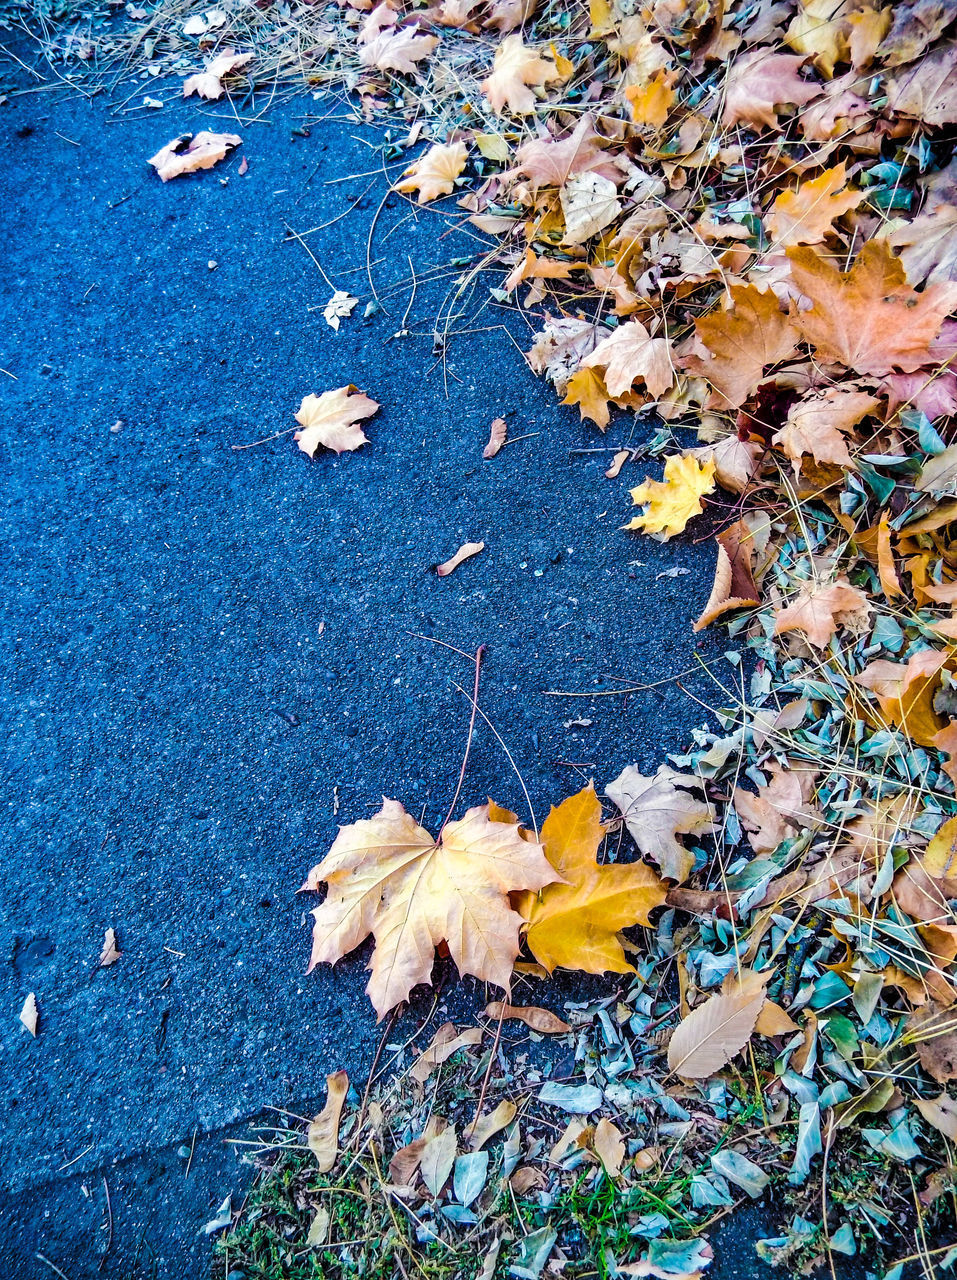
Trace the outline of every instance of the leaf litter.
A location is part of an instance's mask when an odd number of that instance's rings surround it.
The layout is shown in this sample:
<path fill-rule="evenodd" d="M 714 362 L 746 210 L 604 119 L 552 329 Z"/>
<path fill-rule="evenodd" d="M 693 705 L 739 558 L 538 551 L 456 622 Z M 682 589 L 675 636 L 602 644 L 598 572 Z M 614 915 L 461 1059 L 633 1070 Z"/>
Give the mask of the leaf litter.
<path fill-rule="evenodd" d="M 350 86 L 364 114 L 400 118 L 426 147 L 398 181 L 423 204 L 453 196 L 472 225 L 495 240 L 486 260 L 506 273 L 502 296 L 542 308 L 527 362 L 601 431 L 631 414 L 655 431 L 666 474 L 637 486 L 631 531 L 668 541 L 711 521 L 717 573 L 697 626 L 725 625 L 740 695 L 650 779 L 627 771 L 606 789 L 640 856 L 626 864 L 592 862 L 587 840 L 563 877 L 498 892 L 507 931 L 485 950 L 502 991 L 530 979 L 510 972 L 548 900 L 575 893 L 574 875 L 642 871 L 652 892 L 634 890 L 629 922 L 605 925 L 604 959 L 627 957 L 611 995 L 564 1009 L 575 1051 L 572 1078 L 548 1079 L 556 1060 L 511 1066 L 502 1053 L 503 1011 L 490 1046 L 465 1043 L 438 1066 L 438 1090 L 427 1105 L 402 1085 L 402 1056 L 352 1120 L 364 1185 L 383 1188 L 379 1154 L 423 1144 L 417 1164 L 387 1190 L 409 1256 L 481 1239 L 489 1276 L 504 1255 L 516 1275 L 575 1274 L 569 1223 L 623 1274 L 697 1274 L 711 1257 L 696 1236 L 710 1220 L 772 1179 L 798 1196 L 828 1160 L 829 1204 L 807 1198 L 780 1237 L 757 1244 L 760 1256 L 798 1269 L 867 1238 L 876 1256 L 929 1259 L 921 1222 L 909 1240 L 897 1231 L 908 1193 L 924 1214 L 941 1213 L 953 1176 L 937 1135 L 952 1137 L 957 879 L 950 876 L 957 748 L 957 500 L 952 435 L 957 396 L 953 239 L 957 186 L 949 127 L 957 120 L 953 5 L 654 3 L 638 11 L 615 0 L 551 7 L 452 0 L 418 13 L 354 0 L 335 15 L 305 5 L 227 14 L 214 40 L 255 51 L 262 81 Z M 150 56 L 170 71 L 194 54 L 180 3 L 150 15 Z M 491 1137 L 488 1166 L 460 1147 L 477 1091 L 483 1108 L 508 1102 L 517 1114 Z M 198 138 L 153 157 L 163 178 L 206 165 Z M 514 817 L 487 818 L 507 848 L 547 851 Z M 532 1208 L 520 1232 L 503 1219 L 504 1182 Z M 105 41 L 99 75 L 131 51 L 119 34 Z M 441 841 L 422 833 L 411 856 L 436 859 Z M 395 989 L 431 976 L 432 949 Z M 628 1243 L 608 1240 L 606 1210 L 621 1217 Z M 353 1267 L 355 1246 L 329 1244 L 338 1266 Z M 54 34 L 51 55 L 69 62 L 77 46 Z M 678 426 L 698 432 L 695 446 L 675 449 Z M 326 441 L 302 422 L 311 454 Z M 556 1143 L 536 1123 L 565 1128 Z M 666 1149 L 667 1177 L 650 1151 Z M 574 1216 L 582 1186 L 590 1209 Z"/>

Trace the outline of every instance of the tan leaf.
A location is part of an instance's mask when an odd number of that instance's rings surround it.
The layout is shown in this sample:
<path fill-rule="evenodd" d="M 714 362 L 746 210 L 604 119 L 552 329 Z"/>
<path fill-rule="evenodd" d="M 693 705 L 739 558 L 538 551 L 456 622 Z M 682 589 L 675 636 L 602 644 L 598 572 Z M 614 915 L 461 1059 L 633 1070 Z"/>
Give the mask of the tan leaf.
<path fill-rule="evenodd" d="M 634 320 L 621 325 L 583 360 L 583 368 L 602 368 L 604 382 L 611 398 L 626 394 L 639 380 L 645 384 L 651 396 L 658 398 L 673 385 L 675 374 L 672 361 L 670 340 L 663 338 L 653 338 L 645 327 L 639 321 Z"/>
<path fill-rule="evenodd" d="M 418 191 L 417 202 L 421 205 L 454 191 L 455 181 L 464 170 L 467 158 L 467 149 L 464 141 L 446 145 L 434 143 L 426 153 L 408 168 L 400 181 L 395 184 L 395 190 L 404 193 Z"/>
<path fill-rule="evenodd" d="M 849 191 L 845 189 L 846 165 L 842 162 L 833 168 L 824 171 L 820 176 L 778 196 L 766 221 L 769 232 L 779 246 L 818 243 L 833 230 L 833 221 L 858 205 L 865 197 L 864 191 Z"/>
<path fill-rule="evenodd" d="M 887 238 L 893 247 L 901 250 L 900 257 L 909 281 L 916 285 L 924 282 L 931 284 L 957 280 L 957 207 L 950 205 L 940 205 L 931 214 L 919 216 L 891 233 Z"/>
<path fill-rule="evenodd" d="M 680 883 L 689 876 L 694 865 L 694 855 L 678 841 L 677 834 L 701 835 L 712 832 L 714 815 L 709 802 L 695 798 L 689 791 L 702 788 L 699 778 L 679 774 L 662 765 L 653 777 L 643 777 L 635 766 L 627 766 L 618 777 L 606 787 L 606 793 L 623 813 L 626 825 L 640 851 L 658 864 L 664 877 Z"/>
<path fill-rule="evenodd" d="M 957 1141 L 957 1101 L 945 1092 L 935 1098 L 913 1097 L 914 1104 L 925 1120 L 951 1141 Z"/>
<path fill-rule="evenodd" d="M 893 554 L 892 535 L 886 510 L 882 515 L 878 526 L 876 538 L 879 578 L 886 599 L 890 601 L 904 595 L 897 573 Z"/>
<path fill-rule="evenodd" d="M 767 786 L 760 788 L 757 795 L 737 788 L 734 793 L 734 806 L 747 831 L 750 844 L 757 854 L 774 851 L 785 838 L 820 821 L 820 813 L 809 802 L 816 788 L 818 773 L 804 769 L 785 767 L 775 762 L 766 767 L 771 779 Z"/>
<path fill-rule="evenodd" d="M 760 601 L 759 593 L 752 574 L 752 562 L 754 551 L 754 536 L 743 520 L 739 520 L 716 536 L 717 561 L 711 595 L 702 613 L 694 624 L 693 631 L 698 632 L 729 611 L 757 605 Z"/>
<path fill-rule="evenodd" d="M 561 139 L 533 138 L 523 143 L 516 153 L 515 173 L 527 176 L 534 191 L 543 186 L 561 188 L 572 176 L 597 170 L 607 178 L 620 177 L 620 171 L 605 154 L 607 140 L 596 134 L 594 116 L 585 113 L 572 133 Z"/>
<path fill-rule="evenodd" d="M 954 668 L 954 654 L 929 648 L 912 655 L 905 665 L 881 659 L 872 662 L 855 679 L 855 683 L 875 694 L 882 716 L 873 718 L 876 724 L 900 727 L 909 739 L 925 747 L 935 747 L 937 735 L 946 727 L 946 719 L 934 710 L 934 698 L 941 686 L 942 670 Z"/>
<path fill-rule="evenodd" d="M 703 511 L 702 496 L 713 491 L 715 487 L 714 477 L 715 465 L 712 460 L 701 463 L 693 456 L 670 455 L 665 462 L 663 482 L 646 479 L 643 484 L 631 490 L 631 496 L 635 505 L 645 506 L 646 510 L 622 527 L 628 530 L 638 530 L 667 539 L 682 532 L 690 520 Z"/>
<path fill-rule="evenodd" d="M 877 408 L 879 401 L 873 396 L 861 391 L 839 388 L 829 388 L 809 395 L 790 407 L 785 426 L 772 437 L 772 443 L 780 447 L 791 461 L 796 475 L 800 473 L 802 457 L 809 454 L 818 463 L 826 463 L 855 469 L 844 436 L 865 416 Z"/>
<path fill-rule="evenodd" d="M 436 566 L 435 571 L 438 577 L 449 576 L 460 564 L 484 550 L 485 546 L 484 542 L 469 542 L 462 545 L 450 559 Z"/>
<path fill-rule="evenodd" d="M 727 78 L 722 126 L 727 129 L 739 123 L 758 128 L 764 126 L 774 129 L 777 125 L 777 109 L 786 103 L 801 107 L 822 92 L 820 85 L 801 77 L 799 71 L 807 59 L 798 55 L 771 53 L 764 49 L 758 49 L 738 57 L 731 65 Z"/>
<path fill-rule="evenodd" d="M 757 473 L 763 452 L 761 446 L 752 442 L 740 440 L 736 434 L 730 434 L 715 442 L 702 446 L 692 452 L 702 461 L 711 460 L 715 468 L 715 477 L 720 485 L 731 492 L 740 494 L 746 491 Z"/>
<path fill-rule="evenodd" d="M 593 1150 L 598 1157 L 608 1177 L 615 1178 L 620 1175 L 626 1149 L 622 1134 L 609 1119 L 602 1117 L 595 1126 L 591 1144 Z"/>
<path fill-rule="evenodd" d="M 446 1124 L 434 1136 L 428 1139 L 422 1150 L 419 1165 L 421 1175 L 426 1186 L 433 1196 L 437 1197 L 451 1174 L 457 1151 L 456 1131 L 453 1125 Z"/>
<path fill-rule="evenodd" d="M 922 860 L 923 870 L 934 880 L 957 880 L 957 818 L 951 818 L 940 827 L 928 844 Z"/>
<path fill-rule="evenodd" d="M 592 321 L 574 317 L 547 317 L 543 332 L 536 334 L 532 349 L 527 354 L 528 363 L 534 373 L 547 377 L 556 387 L 559 393 L 563 394 L 573 373 L 580 367 L 582 361 L 596 346 L 600 337 L 599 327 Z"/>
<path fill-rule="evenodd" d="M 910 67 L 885 82 L 888 111 L 912 117 L 931 127 L 936 127 L 957 122 L 957 41 L 952 40 L 941 44 L 927 53 Z"/>
<path fill-rule="evenodd" d="M 489 440 L 483 451 L 482 458 L 488 460 L 496 456 L 507 441 L 507 425 L 504 418 L 496 418 L 491 422 Z"/>
<path fill-rule="evenodd" d="M 628 449 L 616 451 L 611 464 L 604 473 L 606 478 L 613 479 L 619 475 L 623 465 L 628 459 L 630 455 L 630 451 Z"/>
<path fill-rule="evenodd" d="M 351 384 L 316 396 L 311 394 L 304 398 L 295 417 L 302 427 L 293 437 L 301 450 L 314 458 L 321 446 L 338 453 L 354 450 L 369 440 L 358 421 L 373 415 L 380 406 Z"/>
<path fill-rule="evenodd" d="M 516 890 L 538 890 L 557 878 L 539 843 L 523 838 L 516 824 L 490 821 L 488 806 L 473 807 L 460 819 L 446 824 L 437 842 L 395 800 L 386 800 L 377 816 L 342 828 L 327 857 L 309 873 L 304 888 L 316 890 L 322 882 L 330 886 L 326 900 L 316 909 L 310 969 L 319 963 L 333 963 L 372 934 L 376 941 L 367 991 L 380 1016 L 407 997 L 415 985 L 430 981 L 435 947 L 444 941 L 461 973 L 469 973 L 508 991 L 512 965 L 518 953 L 521 918 L 509 905 L 508 894 Z"/>
<path fill-rule="evenodd" d="M 117 944 L 117 936 L 114 929 L 108 928 L 105 932 L 105 939 L 98 962 L 100 967 L 109 967 L 118 961 L 122 954 L 118 949 Z"/>
<path fill-rule="evenodd" d="M 672 1035 L 668 1049 L 668 1070 L 684 1079 L 706 1079 L 722 1069 L 746 1044 L 754 1031 L 757 1020 L 765 1002 L 765 987 L 769 974 L 759 974 L 745 969 L 730 991 L 712 996 L 683 1019 Z"/>
<path fill-rule="evenodd" d="M 327 1075 L 327 1098 L 325 1107 L 310 1123 L 307 1133 L 308 1146 L 316 1159 L 319 1173 L 327 1173 L 334 1167 L 338 1150 L 338 1137 L 341 1114 L 349 1088 L 348 1075 L 343 1069 Z"/>
<path fill-rule="evenodd" d="M 905 1024 L 906 1041 L 914 1046 L 922 1067 L 937 1083 L 944 1083 L 957 1078 L 957 1014 L 950 1009 L 942 1007 L 935 1001 L 929 1001 L 926 1005 L 914 1011 Z"/>
<path fill-rule="evenodd" d="M 790 357 L 796 350 L 800 335 L 789 317 L 781 311 L 776 297 L 770 290 L 763 292 L 751 285 L 731 285 L 731 310 L 717 310 L 695 321 L 696 338 L 707 350 L 708 356 L 691 355 L 682 361 L 683 367 L 706 378 L 714 389 L 708 407 L 723 409 L 741 407 L 763 380 L 766 368 Z"/>
<path fill-rule="evenodd" d="M 517 1113 L 517 1105 L 509 1099 L 503 1099 L 491 1112 L 477 1118 L 473 1125 L 466 1129 L 464 1135 L 473 1149 L 478 1151 L 494 1135 L 511 1124 Z"/>
<path fill-rule="evenodd" d="M 447 1023 L 438 1029 L 429 1046 L 422 1052 L 409 1072 L 411 1078 L 421 1085 L 443 1063 L 458 1051 L 481 1043 L 483 1036 L 482 1028 L 474 1027 L 457 1034 L 453 1023 Z"/>
<path fill-rule="evenodd" d="M 561 242 L 566 245 L 580 245 L 604 229 L 617 219 L 623 209 L 615 182 L 594 172 L 588 172 L 569 177 L 560 190 L 560 201 L 565 223 L 565 233 Z"/>
<path fill-rule="evenodd" d="M 382 31 L 360 49 L 360 65 L 384 71 L 394 71 L 415 76 L 418 63 L 427 57 L 438 44 L 438 37 L 421 34 L 416 26 L 406 26 L 393 30 Z"/>
<path fill-rule="evenodd" d="M 223 77 L 235 73 L 246 65 L 253 57 L 252 53 L 234 54 L 232 50 L 226 50 L 206 65 L 205 70 L 186 79 L 183 86 L 183 97 L 188 97 L 195 93 L 200 97 L 209 100 L 218 100 L 225 91 L 222 81 Z"/>
<path fill-rule="evenodd" d="M 22 1007 L 19 1017 L 20 1022 L 31 1035 L 35 1038 L 37 1034 L 38 1020 L 38 1008 L 35 994 L 31 992 L 26 998 Z"/>
<path fill-rule="evenodd" d="M 950 283 L 933 285 L 918 294 L 907 282 L 903 267 L 886 242 L 870 240 L 864 245 L 848 272 L 841 272 L 808 246 L 787 249 L 794 281 L 801 293 L 814 300 L 812 309 L 794 312 L 793 322 L 821 356 L 842 362 L 847 368 L 863 374 L 886 374 L 896 369 L 911 373 L 934 359 L 928 349 L 957 300 L 957 288 Z"/>
<path fill-rule="evenodd" d="M 633 123 L 659 128 L 664 125 L 677 95 L 669 83 L 665 73 L 658 71 L 645 86 L 634 85 L 625 89 L 625 97 Z"/>
<path fill-rule="evenodd" d="M 185 134 L 173 140 L 150 158 L 149 162 L 156 170 L 164 183 L 178 176 L 212 167 L 226 156 L 231 149 L 241 145 L 242 139 L 236 134 L 221 134 L 203 130 L 194 135 Z"/>
<path fill-rule="evenodd" d="M 770 1000 L 766 999 L 758 1016 L 754 1029 L 757 1034 L 767 1037 L 790 1035 L 802 1030 L 791 1018 L 781 1006 Z"/>
<path fill-rule="evenodd" d="M 802 587 L 796 601 L 776 614 L 774 634 L 778 635 L 795 630 L 802 632 L 815 648 L 824 648 L 840 625 L 859 626 L 872 610 L 866 595 L 843 578 L 828 585 L 810 585 Z"/>
<path fill-rule="evenodd" d="M 488 1004 L 485 1010 L 486 1016 L 495 1019 L 513 1019 L 521 1021 L 531 1029 L 542 1034 L 564 1034 L 571 1030 L 570 1025 L 549 1010 L 534 1006 L 517 1006 L 494 1000 Z"/>
<path fill-rule="evenodd" d="M 847 32 L 846 37 L 852 66 L 856 70 L 869 65 L 889 30 L 894 7 L 892 5 L 882 9 L 857 9 L 846 15 Z"/>
<path fill-rule="evenodd" d="M 498 115 L 507 110 L 515 114 L 526 115 L 534 111 L 537 101 L 533 89 L 565 78 L 554 61 L 525 46 L 520 35 L 510 34 L 502 40 L 496 51 L 491 75 L 479 85 L 493 111 Z"/>

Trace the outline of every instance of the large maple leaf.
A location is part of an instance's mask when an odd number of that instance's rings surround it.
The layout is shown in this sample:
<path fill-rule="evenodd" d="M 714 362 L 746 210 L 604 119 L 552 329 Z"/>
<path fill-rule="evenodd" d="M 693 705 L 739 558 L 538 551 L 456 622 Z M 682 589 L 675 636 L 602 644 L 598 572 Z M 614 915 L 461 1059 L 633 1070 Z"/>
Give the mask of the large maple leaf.
<path fill-rule="evenodd" d="M 601 806 L 592 784 L 552 809 L 541 830 L 546 857 L 566 883 L 554 883 L 545 887 L 539 895 L 525 894 L 519 906 L 529 921 L 525 940 L 533 955 L 550 972 L 559 967 L 590 972 L 634 972 L 616 935 L 620 929 L 639 923 L 650 927 L 649 911 L 665 902 L 667 890 L 653 870 L 643 862 L 599 866 L 595 856 L 606 832 L 601 820 Z"/>
<path fill-rule="evenodd" d="M 913 372 L 934 359 L 929 347 L 939 333 L 945 319 L 957 301 L 957 287 L 950 282 L 933 285 L 919 293 L 908 284 L 903 266 L 885 241 L 866 242 L 848 272 L 842 272 L 809 247 L 791 248 L 787 251 L 795 284 L 814 303 L 810 310 L 794 312 L 794 323 L 819 354 L 862 374 L 886 375 L 895 370 Z"/>
<path fill-rule="evenodd" d="M 326 882 L 329 895 L 313 913 L 315 920 L 310 970 L 321 962 L 334 963 L 372 933 L 376 943 L 369 966 L 371 977 L 366 990 L 380 1017 L 408 996 L 415 985 L 430 981 L 435 947 L 444 942 L 460 970 L 508 990 L 513 963 L 518 953 L 522 917 L 509 906 L 508 893 L 519 890 L 538 890 L 559 878 L 538 843 L 524 838 L 516 824 L 491 820 L 488 805 L 469 809 L 461 820 L 446 824 L 437 841 L 410 816 L 399 802 L 386 798 L 377 816 L 342 827 L 329 853 L 310 873 L 303 888 L 313 890 Z"/>
<path fill-rule="evenodd" d="M 688 355 L 682 363 L 685 368 L 706 378 L 714 389 L 707 407 L 720 409 L 739 408 L 763 380 L 765 368 L 790 357 L 797 348 L 799 334 L 788 316 L 781 311 L 777 298 L 770 290 L 763 292 L 752 285 L 733 285 L 730 290 L 732 306 L 730 310 L 717 310 L 695 321 L 696 338 L 707 350 L 707 356 Z"/>
<path fill-rule="evenodd" d="M 782 192 L 775 200 L 767 220 L 768 230 L 778 245 L 786 246 L 821 242 L 831 231 L 834 219 L 855 208 L 865 197 L 864 191 L 845 190 L 846 165 L 842 162 L 795 189 Z"/>

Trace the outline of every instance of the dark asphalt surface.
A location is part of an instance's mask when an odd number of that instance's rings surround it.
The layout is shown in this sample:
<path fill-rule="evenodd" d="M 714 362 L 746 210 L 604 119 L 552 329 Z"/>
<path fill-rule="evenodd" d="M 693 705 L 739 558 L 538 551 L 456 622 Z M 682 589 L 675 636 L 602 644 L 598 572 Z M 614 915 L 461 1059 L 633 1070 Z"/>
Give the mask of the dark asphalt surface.
<path fill-rule="evenodd" d="M 588 688 L 605 671 L 648 683 L 678 674 L 721 645 L 689 629 L 710 587 L 711 552 L 684 539 L 665 546 L 621 532 L 643 465 L 604 480 L 610 454 L 569 455 L 570 449 L 619 444 L 632 428 L 625 417 L 602 439 L 528 372 L 505 327 L 527 348 L 531 329 L 492 303 L 484 277 L 441 366 L 432 355 L 432 321 L 457 272 L 419 286 L 402 329 L 411 290 L 394 282 L 480 248 L 452 205 L 447 217 L 389 198 L 374 224 L 373 279 L 386 308 L 365 321 L 367 237 L 385 188 L 375 136 L 341 105 L 298 100 L 243 127 L 244 147 L 213 171 L 162 185 L 145 160 L 187 128 L 237 128 L 229 108 L 177 101 L 171 88 L 142 83 L 169 105 L 119 114 L 55 85 L 0 107 L 0 194 L 6 227 L 0 386 L 3 408 L 2 706 L 7 805 L 0 907 L 0 1102 L 2 1122 L 5 1238 L 38 1208 L 58 1177 L 79 1195 L 111 1167 L 282 1105 L 301 1107 L 321 1094 L 325 1073 L 343 1065 L 360 1078 L 378 1039 L 359 956 L 307 977 L 309 902 L 295 893 L 342 823 L 371 814 L 386 793 L 436 825 L 455 787 L 466 733 L 470 663 L 409 631 L 470 651 L 487 644 L 480 702 L 515 757 L 539 816 L 594 775 L 600 787 L 632 760 L 651 770 L 704 713 L 671 683 L 627 698 L 561 699 L 543 690 Z M 308 460 L 287 436 L 248 450 L 232 449 L 290 427 L 302 396 L 353 382 L 383 405 L 360 452 Z M 520 786 L 494 736 L 479 724 L 461 805 L 487 796 L 526 812 Z M 322 318 L 331 290 L 299 243 L 283 243 L 285 223 L 302 233 L 327 222 L 307 240 L 333 284 L 360 295 L 361 304 L 336 335 Z M 487 551 L 442 581 L 429 568 L 469 539 L 485 539 Z M 520 441 L 483 463 L 489 420 L 501 414 Z M 123 956 L 110 970 L 96 968 L 105 928 L 116 928 Z M 18 1023 L 28 991 L 41 1009 L 36 1041 Z M 293 135 L 309 111 L 333 117 Z M 202 1193 L 216 1204 L 236 1184 Z M 693 575 L 658 578 L 676 564 Z"/>

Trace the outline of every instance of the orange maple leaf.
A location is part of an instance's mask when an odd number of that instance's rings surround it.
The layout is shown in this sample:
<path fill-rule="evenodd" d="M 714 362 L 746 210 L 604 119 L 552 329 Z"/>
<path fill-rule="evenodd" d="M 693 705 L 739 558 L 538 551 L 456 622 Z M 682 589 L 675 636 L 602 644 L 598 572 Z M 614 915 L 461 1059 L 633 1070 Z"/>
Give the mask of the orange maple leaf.
<path fill-rule="evenodd" d="M 787 251 L 795 284 L 814 303 L 809 311 L 792 310 L 793 323 L 824 358 L 837 361 L 860 374 L 888 374 L 895 370 L 911 373 L 934 360 L 929 348 L 957 300 L 957 286 L 949 282 L 932 285 L 919 294 L 909 285 L 902 265 L 885 241 L 868 241 L 861 250 L 848 272 L 841 272 L 810 247 L 791 247 Z"/>
<path fill-rule="evenodd" d="M 799 335 L 790 318 L 780 310 L 776 296 L 770 291 L 763 292 L 752 285 L 733 285 L 730 290 L 732 309 L 715 311 L 695 321 L 696 338 L 707 348 L 708 356 L 691 355 L 682 360 L 683 367 L 706 378 L 715 389 L 707 407 L 726 409 L 740 407 L 762 381 L 767 367 L 791 356 L 797 348 Z"/>
<path fill-rule="evenodd" d="M 424 204 L 453 191 L 455 181 L 466 167 L 467 151 L 464 141 L 446 145 L 435 144 L 406 170 L 404 175 L 395 186 L 396 190 L 403 193 L 418 191 L 417 203 Z"/>
<path fill-rule="evenodd" d="M 784 246 L 820 242 L 832 229 L 833 220 L 854 208 L 864 199 L 864 191 L 849 191 L 845 189 L 846 175 L 845 165 L 842 161 L 839 165 L 825 171 L 818 177 L 778 196 L 767 219 L 768 230 L 777 243 Z"/>

